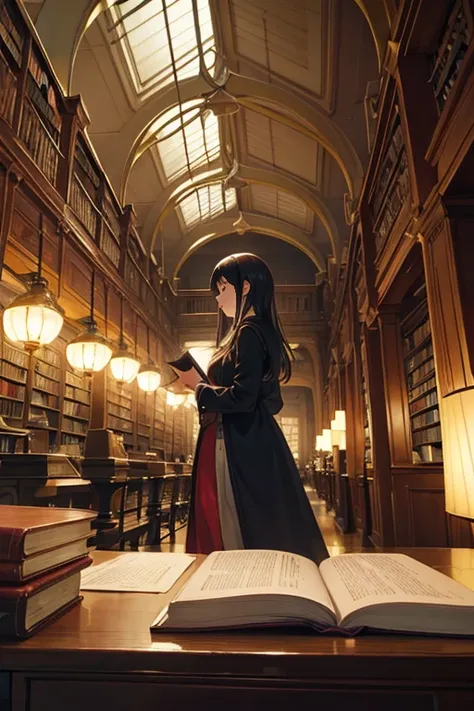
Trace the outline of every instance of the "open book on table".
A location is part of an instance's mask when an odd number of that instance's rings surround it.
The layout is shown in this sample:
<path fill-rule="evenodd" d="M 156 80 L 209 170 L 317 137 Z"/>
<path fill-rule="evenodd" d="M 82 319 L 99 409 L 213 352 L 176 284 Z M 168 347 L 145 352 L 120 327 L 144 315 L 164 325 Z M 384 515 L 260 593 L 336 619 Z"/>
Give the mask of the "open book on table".
<path fill-rule="evenodd" d="M 320 632 L 338 628 L 351 634 L 363 628 L 402 632 L 456 635 L 474 635 L 474 591 L 431 568 L 403 554 L 369 553 L 341 555 L 324 560 L 319 566 L 304 557 L 284 552 L 265 550 L 241 550 L 211 553 L 186 583 L 177 596 L 153 623 L 151 629 L 194 630 L 279 626 L 308 626 Z"/>

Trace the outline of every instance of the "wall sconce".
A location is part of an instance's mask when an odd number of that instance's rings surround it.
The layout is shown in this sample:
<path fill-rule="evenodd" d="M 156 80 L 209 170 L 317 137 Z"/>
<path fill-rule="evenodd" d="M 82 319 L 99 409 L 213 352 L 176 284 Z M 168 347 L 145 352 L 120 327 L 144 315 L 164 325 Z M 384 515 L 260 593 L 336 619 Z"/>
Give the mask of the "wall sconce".
<path fill-rule="evenodd" d="M 130 354 L 126 343 L 123 336 L 123 296 L 121 296 L 120 319 L 120 334 L 117 348 L 113 354 L 110 363 L 110 368 L 113 376 L 119 384 L 131 383 L 137 375 L 140 368 L 140 361 Z"/>
<path fill-rule="evenodd" d="M 439 401 L 442 431 L 442 443 L 444 470 L 446 511 L 453 515 L 474 520 L 474 388 L 465 390 L 448 395 Z"/>
<path fill-rule="evenodd" d="M 89 375 L 93 373 L 103 370 L 110 360 L 112 353 L 112 349 L 108 340 L 98 332 L 96 323 L 94 319 L 94 301 L 95 279 L 95 270 L 93 270 L 91 281 L 90 316 L 83 321 L 87 324 L 87 329 L 72 340 L 66 347 L 66 357 L 68 362 L 72 367 L 82 371 Z"/>
<path fill-rule="evenodd" d="M 149 357 L 147 365 L 141 365 L 137 377 L 137 382 L 140 389 L 148 393 L 155 392 L 161 384 L 161 374 L 158 368 L 154 365 Z M 148 357 L 150 352 L 149 329 L 147 326 L 147 351 Z"/>
<path fill-rule="evenodd" d="M 40 223 L 38 261 L 37 273 L 33 275 L 27 292 L 14 298 L 4 311 L 3 316 L 3 326 L 5 334 L 12 342 L 24 344 L 25 349 L 31 353 L 43 345 L 51 343 L 60 333 L 64 320 L 63 315 L 65 311 L 58 305 L 54 296 L 49 290 L 47 280 L 41 276 L 43 245 L 43 218 L 41 214 Z"/>

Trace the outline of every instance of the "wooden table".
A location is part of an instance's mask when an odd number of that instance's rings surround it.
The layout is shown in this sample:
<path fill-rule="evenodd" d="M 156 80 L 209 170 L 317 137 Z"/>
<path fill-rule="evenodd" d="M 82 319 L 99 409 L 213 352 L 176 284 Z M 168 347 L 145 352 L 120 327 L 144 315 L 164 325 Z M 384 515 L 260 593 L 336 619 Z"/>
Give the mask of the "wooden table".
<path fill-rule="evenodd" d="M 330 704 L 332 709 L 375 711 L 474 709 L 474 640 L 400 636 L 363 636 L 351 638 L 271 632 L 172 634 L 168 632 L 150 632 L 149 625 L 195 568 L 199 561 L 189 569 L 170 593 L 165 595 L 85 592 L 83 603 L 28 641 L 0 644 L 0 711 L 144 711 L 179 710 L 232 711 L 237 708 L 255 711 L 267 705 L 273 710 L 317 711 Z M 406 553 L 438 569 L 474 589 L 474 549 L 385 549 Z M 121 554 L 96 551 L 93 558 L 98 562 Z"/>

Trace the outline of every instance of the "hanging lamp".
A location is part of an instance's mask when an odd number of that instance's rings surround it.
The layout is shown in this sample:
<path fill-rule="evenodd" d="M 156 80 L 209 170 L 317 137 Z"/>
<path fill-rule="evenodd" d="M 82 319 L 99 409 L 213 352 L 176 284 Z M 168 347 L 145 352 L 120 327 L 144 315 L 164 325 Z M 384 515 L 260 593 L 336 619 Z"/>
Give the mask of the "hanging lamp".
<path fill-rule="evenodd" d="M 144 391 L 150 393 L 156 391 L 160 385 L 161 381 L 161 374 L 158 368 L 152 363 L 150 356 L 150 350 L 149 329 L 147 326 L 147 343 L 148 363 L 140 366 L 140 369 L 137 375 L 137 380 L 139 388 Z"/>
<path fill-rule="evenodd" d="M 32 352 L 41 346 L 51 343 L 60 333 L 64 320 L 63 315 L 65 311 L 57 304 L 55 296 L 50 292 L 47 280 L 41 276 L 43 245 L 43 218 L 41 214 L 40 221 L 38 263 L 37 271 L 29 281 L 29 288 L 27 292 L 14 298 L 5 309 L 3 315 L 3 326 L 5 335 L 14 343 L 22 343 L 27 351 Z"/>
<path fill-rule="evenodd" d="M 90 316 L 82 321 L 88 328 L 72 340 L 66 347 L 66 358 L 71 366 L 90 375 L 94 372 L 100 372 L 108 363 L 112 355 L 112 349 L 108 340 L 98 332 L 97 325 L 94 318 L 95 271 L 93 268 L 91 282 Z"/>
<path fill-rule="evenodd" d="M 137 358 L 130 354 L 128 347 L 123 336 L 123 296 L 121 296 L 120 319 L 120 333 L 118 345 L 110 361 L 110 366 L 112 374 L 116 381 L 121 384 L 130 383 L 134 380 L 137 375 L 140 368 L 140 363 Z"/>

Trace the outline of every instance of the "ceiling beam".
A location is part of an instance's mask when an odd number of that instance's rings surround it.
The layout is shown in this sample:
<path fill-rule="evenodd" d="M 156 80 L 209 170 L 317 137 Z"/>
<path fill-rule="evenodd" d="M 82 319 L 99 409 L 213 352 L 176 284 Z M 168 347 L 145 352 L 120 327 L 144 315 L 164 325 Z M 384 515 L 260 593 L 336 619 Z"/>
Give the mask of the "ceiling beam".
<path fill-rule="evenodd" d="M 176 278 L 180 269 L 184 263 L 193 253 L 206 244 L 224 235 L 235 233 L 234 223 L 237 217 L 224 215 L 199 224 L 173 243 L 166 243 L 164 253 L 164 273 L 171 278 Z M 315 264 L 319 271 L 325 271 L 325 261 L 323 256 L 308 234 L 299 228 L 272 217 L 247 212 L 243 212 L 242 216 L 249 225 L 249 230 L 274 237 L 292 245 L 304 253 Z M 236 248 L 238 245 L 238 237 L 236 237 Z"/>

